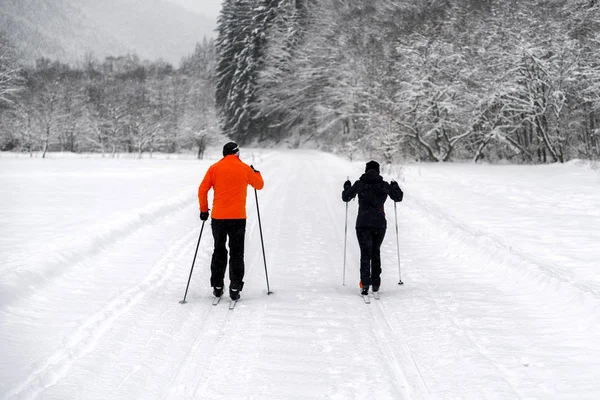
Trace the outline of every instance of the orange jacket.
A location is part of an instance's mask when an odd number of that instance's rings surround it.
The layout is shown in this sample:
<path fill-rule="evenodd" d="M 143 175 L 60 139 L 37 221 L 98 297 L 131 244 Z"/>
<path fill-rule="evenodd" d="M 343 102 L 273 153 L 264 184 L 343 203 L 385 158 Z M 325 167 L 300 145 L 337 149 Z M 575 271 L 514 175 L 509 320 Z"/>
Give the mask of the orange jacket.
<path fill-rule="evenodd" d="M 249 166 L 241 161 L 237 155 L 227 155 L 218 162 L 212 165 L 208 170 L 198 189 L 198 195 L 200 211 L 205 212 L 209 210 L 208 201 L 208 192 L 212 187 L 214 191 L 212 214 L 212 218 L 217 219 L 246 219 L 246 206 L 247 188 L 248 184 L 258 190 L 264 188 L 264 182 L 260 173 L 256 172 Z"/>

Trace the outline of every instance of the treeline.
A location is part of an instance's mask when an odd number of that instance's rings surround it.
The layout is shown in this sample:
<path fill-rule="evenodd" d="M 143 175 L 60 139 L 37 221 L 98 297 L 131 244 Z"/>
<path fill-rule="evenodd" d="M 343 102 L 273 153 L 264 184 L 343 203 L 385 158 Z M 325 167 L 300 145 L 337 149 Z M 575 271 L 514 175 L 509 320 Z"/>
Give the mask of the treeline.
<path fill-rule="evenodd" d="M 214 109 L 214 69 L 215 59 L 214 42 L 206 40 L 196 46 L 194 53 L 182 60 L 179 69 L 163 61 L 144 61 L 133 54 L 96 60 L 90 55 L 77 66 L 40 58 L 33 67 L 19 66 L 18 53 L 5 39 L 0 45 L 0 54 L 5 54 L 0 71 L 0 77 L 5 76 L 4 82 L 0 78 L 0 149 L 24 152 L 41 152 L 43 156 L 49 151 L 86 152 L 99 152 L 113 155 L 119 152 L 135 152 L 139 154 L 157 151 L 171 153 L 194 149 L 200 158 L 206 146 L 220 132 Z"/>
<path fill-rule="evenodd" d="M 464 159 L 521 162 L 563 162 L 573 158 L 600 159 L 600 3 L 594 0 L 225 0 L 218 22 L 218 40 L 203 43 L 177 68 L 160 61 L 143 61 L 134 56 L 110 57 L 103 60 L 86 59 L 78 67 L 43 59 L 34 66 L 20 67 L 17 52 L 0 36 L 0 149 L 20 151 L 174 152 L 194 148 L 201 154 L 209 138 L 223 134 L 243 144 L 285 141 L 300 146 L 309 141 L 346 154 L 363 153 L 389 161 L 403 159 L 437 161 Z"/>
<path fill-rule="evenodd" d="M 313 139 L 346 153 L 365 152 L 390 160 L 399 158 L 438 161 L 457 159 L 502 159 L 517 162 L 563 162 L 573 158 L 600 159 L 600 6 L 597 0 L 371 0 L 226 0 L 218 23 L 216 98 L 221 126 L 225 133 L 241 142 L 292 139 L 299 145 Z"/>

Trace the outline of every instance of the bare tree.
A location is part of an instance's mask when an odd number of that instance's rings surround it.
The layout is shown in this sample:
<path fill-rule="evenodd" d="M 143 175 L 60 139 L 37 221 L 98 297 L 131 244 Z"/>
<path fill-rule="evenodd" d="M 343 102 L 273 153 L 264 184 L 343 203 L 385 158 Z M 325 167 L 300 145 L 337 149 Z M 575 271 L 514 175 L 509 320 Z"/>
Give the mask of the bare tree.
<path fill-rule="evenodd" d="M 20 77 L 19 75 L 20 69 L 17 62 L 17 55 L 15 50 L 9 42 L 2 32 L 0 32 L 0 107 L 13 104 L 14 102 L 14 94 L 18 91 L 20 82 Z"/>

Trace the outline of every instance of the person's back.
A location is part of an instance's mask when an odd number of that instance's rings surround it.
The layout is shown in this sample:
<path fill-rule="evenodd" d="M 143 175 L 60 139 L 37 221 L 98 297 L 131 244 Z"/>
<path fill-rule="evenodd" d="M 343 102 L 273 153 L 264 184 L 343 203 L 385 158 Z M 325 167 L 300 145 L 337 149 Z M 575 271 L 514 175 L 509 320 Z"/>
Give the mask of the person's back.
<path fill-rule="evenodd" d="M 390 192 L 390 187 L 376 171 L 369 170 L 360 177 L 356 188 L 359 206 L 356 224 L 356 227 L 361 227 L 386 228 L 387 224 L 385 216 L 384 205 Z"/>
<path fill-rule="evenodd" d="M 237 155 L 228 155 L 210 167 L 205 178 L 199 188 L 200 206 L 201 209 L 208 209 L 208 203 L 206 199 L 206 208 L 203 207 L 203 203 L 201 195 L 205 193 L 212 187 L 214 192 L 212 215 L 212 219 L 241 219 L 246 218 L 246 210 L 247 188 L 249 184 L 258 190 L 263 189 L 264 183 L 260 174 L 256 174 L 254 170 L 246 164 L 241 161 Z"/>
<path fill-rule="evenodd" d="M 342 194 L 342 200 L 348 202 L 356 196 L 358 196 L 359 208 L 356 223 L 356 228 L 373 228 L 386 229 L 387 225 L 384 208 L 384 204 L 388 196 L 394 201 L 401 201 L 403 194 L 397 184 L 393 180 L 391 184 L 385 181 L 379 173 L 379 164 L 374 161 L 370 161 L 367 165 L 365 173 L 352 185 L 348 180 L 344 186 L 344 190 Z"/>

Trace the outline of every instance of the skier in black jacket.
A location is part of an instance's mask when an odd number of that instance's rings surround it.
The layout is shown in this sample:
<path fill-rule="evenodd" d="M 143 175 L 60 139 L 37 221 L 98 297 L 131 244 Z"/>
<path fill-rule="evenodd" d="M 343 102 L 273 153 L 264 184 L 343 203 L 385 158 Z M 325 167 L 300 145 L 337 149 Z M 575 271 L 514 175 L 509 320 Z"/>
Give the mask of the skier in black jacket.
<path fill-rule="evenodd" d="M 400 202 L 403 198 L 403 193 L 396 181 L 385 182 L 380 174 L 380 165 L 375 161 L 369 161 L 366 165 L 365 173 L 352 185 L 348 179 L 344 184 L 344 189 L 342 193 L 342 200 L 348 202 L 358 195 L 359 208 L 356 223 L 356 231 L 361 253 L 360 262 L 360 286 L 362 290 L 361 294 L 367 295 L 371 284 L 374 292 L 378 292 L 381 282 L 381 266 L 380 247 L 384 238 L 387 226 L 384 208 L 384 204 L 388 196 L 395 202 Z"/>

